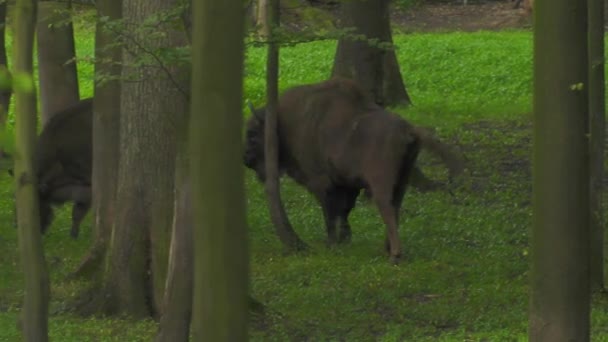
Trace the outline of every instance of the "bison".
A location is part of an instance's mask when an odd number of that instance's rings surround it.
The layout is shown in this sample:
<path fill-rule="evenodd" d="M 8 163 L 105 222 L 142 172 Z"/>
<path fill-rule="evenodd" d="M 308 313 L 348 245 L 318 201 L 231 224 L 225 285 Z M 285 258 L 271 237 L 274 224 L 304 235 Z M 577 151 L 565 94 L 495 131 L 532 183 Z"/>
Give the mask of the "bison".
<path fill-rule="evenodd" d="M 68 202 L 73 202 L 71 236 L 77 239 L 80 224 L 91 206 L 92 145 L 92 129 L 93 99 L 89 98 L 69 107 L 54 115 L 45 126 L 38 139 L 35 163 L 39 188 L 41 228 L 44 233 L 53 219 L 53 205 L 58 205 Z"/>
<path fill-rule="evenodd" d="M 370 101 L 364 91 L 353 81 L 342 79 L 332 79 L 321 83 L 298 86 L 287 90 L 280 96 L 277 109 L 278 149 L 278 165 L 280 174 L 286 174 L 313 194 L 322 207 L 329 244 L 348 242 L 351 237 L 351 229 L 347 218 L 354 205 L 361 189 L 368 190 L 387 228 L 386 246 L 392 263 L 397 263 L 401 256 L 401 246 L 398 234 L 398 214 L 408 183 L 408 179 L 415 168 L 415 162 L 421 148 L 427 148 L 440 155 L 446 155 L 445 146 L 431 135 L 398 116 L 387 111 Z M 264 134 L 265 118 L 265 108 L 256 109 L 247 122 L 244 157 L 245 166 L 255 171 L 260 181 L 265 181 Z"/>
<path fill-rule="evenodd" d="M 40 226 L 42 233 L 46 232 L 53 219 L 53 207 L 68 202 L 73 202 L 71 236 L 76 239 L 79 234 L 79 227 L 91 206 L 92 141 L 92 114 L 93 104 L 92 99 L 88 98 L 53 115 L 43 129 L 37 140 L 34 161 L 34 168 L 37 176 L 38 184 Z"/>

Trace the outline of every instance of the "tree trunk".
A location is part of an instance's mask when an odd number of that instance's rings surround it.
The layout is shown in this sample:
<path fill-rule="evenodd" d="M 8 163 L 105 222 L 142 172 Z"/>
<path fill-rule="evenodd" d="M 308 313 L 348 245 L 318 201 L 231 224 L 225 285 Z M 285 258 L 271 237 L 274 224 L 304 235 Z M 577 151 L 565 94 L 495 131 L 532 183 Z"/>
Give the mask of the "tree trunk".
<path fill-rule="evenodd" d="M 604 288 L 604 236 L 602 208 L 603 178 L 605 122 L 605 96 L 604 73 L 604 0 L 588 0 L 589 50 L 589 101 L 590 165 L 591 182 L 590 187 L 590 258 L 591 286 L 592 290 L 599 290 Z"/>
<path fill-rule="evenodd" d="M 6 42 L 7 10 L 7 2 L 5 1 L 0 3 L 0 70 L 6 73 L 6 77 L 9 75 L 8 70 L 8 62 L 6 48 Z M 5 127 L 7 121 L 7 117 L 10 105 L 11 95 L 11 88 L 5 89 L 0 89 L 0 127 Z M 3 155 L 3 152 L 4 151 L 0 150 L 0 159 Z"/>
<path fill-rule="evenodd" d="M 48 341 L 48 317 L 49 281 L 43 249 L 38 210 L 38 201 L 36 181 L 36 177 L 33 166 L 34 151 L 36 138 L 36 98 L 33 77 L 33 46 L 36 12 L 36 1 L 28 0 L 18 0 L 16 4 L 14 52 L 14 74 L 28 78 L 31 89 L 26 89 L 23 83 L 16 90 L 16 146 L 15 171 L 16 193 L 19 235 L 19 247 L 24 277 L 24 300 L 21 319 L 23 337 L 24 341 Z"/>
<path fill-rule="evenodd" d="M 341 26 L 345 28 L 354 27 L 356 36 L 351 37 L 345 36 L 339 40 L 332 72 L 332 77 L 343 77 L 355 79 L 362 87 L 368 91 L 377 104 L 384 106 L 401 105 L 409 105 L 411 102 L 402 79 L 395 53 L 392 47 L 392 38 L 389 14 L 389 0 L 353 0 L 342 4 L 342 11 Z"/>
<path fill-rule="evenodd" d="M 139 80 L 123 83 L 121 96 L 120 149 L 116 198 L 116 216 L 108 256 L 109 260 L 105 283 L 117 311 L 140 317 L 159 313 L 162 303 L 166 278 L 173 212 L 173 201 L 176 141 L 176 114 L 186 110 L 186 98 L 182 92 L 181 84 L 175 84 L 185 75 L 178 75 L 177 68 L 169 66 L 140 66 L 136 64 L 144 51 L 155 51 L 159 48 L 184 45 L 185 35 L 167 23 L 154 29 L 168 34 L 150 36 L 150 30 L 133 29 L 126 38 L 138 43 L 127 45 L 123 52 L 122 79 Z M 123 2 L 123 15 L 130 25 L 139 28 L 149 16 L 171 9 L 176 5 L 177 1 L 145 0 Z"/>
<path fill-rule="evenodd" d="M 190 157 L 188 151 L 188 127 L 190 115 L 189 109 L 177 114 L 177 133 L 175 181 L 175 200 L 172 231 L 170 250 L 164 300 L 156 342 L 189 341 L 193 298 L 192 294 L 194 265 L 193 258 L 193 218 L 191 195 L 192 190 L 189 176 L 190 164 Z M 184 28 L 190 39 L 192 27 L 191 18 L 192 14 L 191 7 L 187 7 L 183 14 Z M 191 70 L 188 66 L 187 75 Z"/>
<path fill-rule="evenodd" d="M 117 184 L 117 177 L 119 150 L 120 108 L 121 84 L 119 80 L 110 80 L 103 83 L 96 82 L 95 89 L 93 116 L 93 161 L 92 186 L 95 240 L 90 251 L 81 263 L 74 275 L 89 277 L 94 273 L 101 271 L 115 215 L 115 191 Z M 120 76 L 121 68 L 119 63 L 122 57 L 122 49 L 118 46 L 108 46 L 115 42 L 116 33 L 110 31 L 100 20 L 96 26 L 95 49 L 96 60 L 95 69 L 96 78 L 107 76 Z M 97 0 L 98 16 L 108 16 L 110 20 L 116 20 L 121 18 L 122 6 L 122 0 Z"/>
<path fill-rule="evenodd" d="M 155 342 L 167 342 L 188 341 L 192 311 L 193 260 L 193 242 L 191 196 L 191 185 L 188 177 L 189 161 L 187 153 L 187 140 L 184 135 L 182 139 L 182 148 L 178 151 L 176 174 L 176 190 L 174 216 L 167 280 L 165 291 L 164 302 L 158 333 Z"/>
<path fill-rule="evenodd" d="M 267 92 L 267 97 L 265 127 L 265 161 L 266 171 L 265 190 L 269 205 L 270 216 L 278 236 L 285 247 L 292 251 L 307 249 L 307 245 L 302 241 L 294 230 L 290 223 L 281 198 L 278 165 L 278 139 L 277 118 L 278 96 L 279 52 L 278 44 L 273 40 L 272 28 L 280 26 L 280 4 L 278 0 L 269 0 L 265 2 L 267 8 L 265 9 L 267 22 L 263 24 L 266 28 L 263 33 L 268 43 L 267 72 L 266 82 Z"/>
<path fill-rule="evenodd" d="M 38 66 L 40 88 L 41 116 L 43 125 L 47 122 L 53 114 L 79 101 L 79 91 L 76 64 L 74 61 L 68 62 L 75 57 L 75 48 L 73 30 L 73 25 L 71 21 L 71 2 L 39 1 L 39 8 L 37 30 L 38 56 Z"/>
<path fill-rule="evenodd" d="M 589 341 L 590 314 L 589 249 L 589 143 L 586 134 L 588 130 L 588 61 L 587 38 L 587 1 L 551 0 L 538 0 L 536 4 L 534 31 L 534 158 L 533 181 L 534 187 L 533 204 L 532 259 L 529 334 L 530 341 Z"/>
<path fill-rule="evenodd" d="M 271 0 L 253 0 L 258 2 L 255 8 L 256 12 L 256 22 L 257 31 L 259 36 L 268 36 L 270 27 L 269 18 L 269 7 Z"/>
<path fill-rule="evenodd" d="M 246 341 L 248 334 L 248 299 L 249 267 L 245 210 L 244 173 L 242 165 L 242 87 L 244 43 L 244 9 L 241 1 L 224 1 L 202 0 L 193 3 L 194 21 L 192 55 L 193 64 L 192 77 L 192 99 L 190 133 L 190 149 L 192 165 L 194 224 L 194 267 L 193 338 L 198 341 Z M 222 32 L 222 39 L 217 39 L 218 32 Z"/>

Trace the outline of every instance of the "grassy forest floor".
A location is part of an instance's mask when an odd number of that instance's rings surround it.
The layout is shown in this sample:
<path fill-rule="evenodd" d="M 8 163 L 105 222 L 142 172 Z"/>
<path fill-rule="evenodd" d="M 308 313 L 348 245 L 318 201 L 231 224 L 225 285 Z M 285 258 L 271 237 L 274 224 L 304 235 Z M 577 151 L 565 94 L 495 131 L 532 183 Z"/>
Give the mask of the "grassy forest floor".
<path fill-rule="evenodd" d="M 459 147 L 466 156 L 471 175 L 466 180 L 469 187 L 455 189 L 452 194 L 442 191 L 424 193 L 408 190 L 402 209 L 400 234 L 405 250 L 405 261 L 399 266 L 390 266 L 383 250 L 384 226 L 374 207 L 361 200 L 352 214 L 353 240 L 350 245 L 327 249 L 321 211 L 309 194 L 289 180 L 282 180 L 284 198 L 294 228 L 314 249 L 307 255 L 285 255 L 270 225 L 263 189 L 249 170 L 246 174 L 248 217 L 251 247 L 251 280 L 253 296 L 267 305 L 267 315 L 253 317 L 250 337 L 255 341 L 527 341 L 529 231 L 531 220 L 531 127 L 532 35 L 530 31 L 510 29 L 501 31 L 447 32 L 396 34 L 397 55 L 414 107 L 392 109 L 417 124 L 436 127 L 437 135 Z M 81 318 L 70 313 L 68 303 L 86 284 L 65 279 L 87 251 L 91 237 L 89 216 L 78 240 L 69 239 L 69 211 L 67 207 L 61 211 L 43 241 L 51 275 L 52 289 L 50 336 L 53 341 L 150 341 L 157 329 L 152 320 L 139 321 L 117 318 Z M 12 228 L 12 185 L 8 176 L 0 174 L 0 281 L 0 341 L 19 341 L 19 334 L 15 325 L 22 295 L 22 277 L 18 262 L 16 230 Z M 325 79 L 330 71 L 336 43 L 327 41 L 303 44 L 281 51 L 281 88 Z M 260 105 L 264 99 L 265 49 L 250 47 L 247 52 L 245 87 L 245 97 Z M 608 341 L 608 297 L 594 296 L 592 317 L 592 341 Z M 92 27 L 78 25 L 78 56 L 91 55 L 93 50 Z M 92 95 L 92 66 L 84 62 L 79 65 L 82 97 Z M 424 154 L 419 158 L 424 171 L 434 178 L 445 179 L 447 174 L 435 160 Z"/>

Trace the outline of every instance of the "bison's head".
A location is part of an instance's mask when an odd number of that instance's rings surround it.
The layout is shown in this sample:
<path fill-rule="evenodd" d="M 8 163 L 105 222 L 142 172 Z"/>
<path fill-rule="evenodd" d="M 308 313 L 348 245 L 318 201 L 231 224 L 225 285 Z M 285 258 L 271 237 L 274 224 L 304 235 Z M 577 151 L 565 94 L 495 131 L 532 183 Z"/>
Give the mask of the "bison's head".
<path fill-rule="evenodd" d="M 249 106 L 252 112 L 252 115 L 247 122 L 245 142 L 245 150 L 243 158 L 245 166 L 255 171 L 259 180 L 263 182 L 265 181 L 265 166 L 264 143 L 265 136 L 264 132 L 265 122 L 265 114 L 266 110 L 265 107 L 254 109 L 250 102 Z"/>

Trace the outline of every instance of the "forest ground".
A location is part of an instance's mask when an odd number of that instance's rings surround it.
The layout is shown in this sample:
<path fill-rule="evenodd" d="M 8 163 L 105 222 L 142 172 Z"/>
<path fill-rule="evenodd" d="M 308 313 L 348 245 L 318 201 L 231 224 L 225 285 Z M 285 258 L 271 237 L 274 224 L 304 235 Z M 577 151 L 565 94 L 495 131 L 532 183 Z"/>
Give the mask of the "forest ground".
<path fill-rule="evenodd" d="M 463 5 L 462 1 L 433 1 L 411 6 L 403 10 L 393 10 L 391 17 L 392 24 L 404 31 L 417 32 L 460 31 L 495 30 L 530 28 L 531 21 L 522 8 L 515 9 L 513 1 L 468 1 L 467 5 Z"/>

